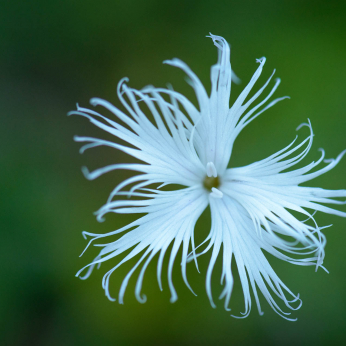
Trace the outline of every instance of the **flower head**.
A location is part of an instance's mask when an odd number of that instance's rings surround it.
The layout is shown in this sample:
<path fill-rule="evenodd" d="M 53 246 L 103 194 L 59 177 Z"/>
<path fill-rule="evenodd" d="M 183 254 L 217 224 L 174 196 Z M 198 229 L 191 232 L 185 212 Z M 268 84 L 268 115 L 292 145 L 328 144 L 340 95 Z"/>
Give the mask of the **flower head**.
<path fill-rule="evenodd" d="M 218 62 L 211 69 L 211 92 L 209 96 L 199 79 L 186 64 L 176 58 L 165 63 L 181 69 L 186 73 L 197 97 L 198 107 L 194 106 L 186 97 L 170 88 L 166 89 L 150 86 L 138 91 L 127 86 L 125 77 L 119 82 L 117 90 L 118 96 L 127 113 L 123 112 L 108 102 L 97 98 L 91 100 L 92 106 L 102 106 L 114 114 L 114 118 L 110 119 L 92 110 L 79 107 L 72 113 L 86 117 L 95 125 L 113 135 L 129 145 L 88 137 L 75 137 L 77 142 L 87 142 L 80 151 L 99 146 L 108 146 L 126 153 L 139 160 L 139 163 L 118 163 L 89 172 L 85 167 L 83 171 L 87 179 L 94 179 L 103 174 L 118 169 L 140 172 L 121 183 L 112 191 L 106 203 L 97 213 L 97 219 L 101 222 L 106 213 L 139 213 L 144 215 L 126 226 L 106 234 L 83 232 L 84 237 L 91 237 L 88 246 L 92 243 L 102 248 L 95 260 L 79 271 L 77 277 L 86 269 L 86 274 L 80 278 L 88 278 L 94 267 L 127 252 L 103 278 L 102 285 L 108 298 L 113 301 L 109 291 L 109 277 L 120 265 L 138 255 L 137 262 L 124 279 L 119 291 L 118 300 L 122 304 L 128 281 L 136 269 L 140 267 L 135 292 L 138 301 L 143 302 L 147 299 L 141 292 L 144 273 L 154 256 L 158 253 L 157 278 L 161 290 L 161 274 L 164 256 L 171 244 L 168 267 L 168 281 L 172 303 L 178 298 L 172 282 L 172 269 L 179 250 L 183 253 L 180 261 L 183 280 L 192 291 L 186 276 L 186 264 L 193 260 L 198 270 L 197 257 L 210 252 L 211 257 L 206 276 L 206 289 L 211 305 L 215 308 L 211 288 L 211 276 L 217 258 L 222 251 L 222 282 L 224 286 L 220 299 L 224 299 L 224 308 L 228 310 L 234 282 L 231 267 L 232 260 L 236 262 L 244 295 L 245 309 L 239 317 L 245 317 L 249 314 L 252 303 L 250 291 L 252 290 L 259 313 L 262 314 L 259 298 L 259 290 L 274 310 L 284 318 L 291 319 L 278 305 L 278 300 L 290 310 L 296 310 L 302 305 L 298 295 L 294 294 L 280 279 L 270 265 L 264 254 L 264 250 L 275 257 L 297 265 L 323 267 L 325 237 L 314 218 L 314 212 L 319 211 L 345 217 L 346 213 L 328 207 L 323 204 L 344 204 L 345 202 L 331 198 L 346 197 L 346 190 L 328 190 L 300 185 L 332 169 L 340 160 L 346 151 L 342 152 L 336 159 L 325 160 L 322 149 L 320 159 L 304 167 L 296 168 L 309 152 L 313 141 L 313 133 L 310 121 L 299 126 L 297 130 L 303 127 L 309 130 L 309 135 L 302 141 L 296 144 L 297 137 L 288 146 L 266 158 L 243 167 L 233 167 L 231 162 L 233 144 L 242 129 L 267 109 L 286 97 L 277 98 L 267 103 L 281 82 L 278 78 L 265 97 L 261 97 L 276 71 L 253 96 L 248 98 L 250 92 L 260 76 L 266 59 L 257 59 L 259 66 L 248 84 L 230 108 L 231 80 L 237 81 L 230 64 L 230 47 L 223 37 L 209 34 L 218 50 Z M 194 240 L 195 225 L 201 214 L 209 205 L 211 212 L 211 229 L 206 239 L 198 247 Z M 183 186 L 174 190 L 161 190 L 162 186 L 173 184 Z M 107 237 L 123 233 L 116 241 L 106 242 Z M 145 113 L 149 109 L 154 121 L 149 120 Z M 301 214 L 301 218 L 291 215 L 290 210 Z M 323 162 L 327 163 L 322 168 L 316 169 Z M 102 244 L 95 244 L 96 240 L 103 240 Z"/>

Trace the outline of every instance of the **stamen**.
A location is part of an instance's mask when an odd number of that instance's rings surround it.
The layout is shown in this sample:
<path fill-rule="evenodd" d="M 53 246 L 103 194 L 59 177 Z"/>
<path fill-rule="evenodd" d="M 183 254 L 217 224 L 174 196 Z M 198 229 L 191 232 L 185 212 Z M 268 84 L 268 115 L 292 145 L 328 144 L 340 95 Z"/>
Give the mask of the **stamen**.
<path fill-rule="evenodd" d="M 212 177 L 216 178 L 217 176 L 217 171 L 215 166 L 213 162 L 208 162 L 206 167 L 207 175 L 208 177 Z"/>
<path fill-rule="evenodd" d="M 215 198 L 221 198 L 223 197 L 223 193 L 219 190 L 216 188 L 212 187 L 211 191 L 212 190 L 212 192 L 210 193 L 210 197 L 211 196 Z"/>

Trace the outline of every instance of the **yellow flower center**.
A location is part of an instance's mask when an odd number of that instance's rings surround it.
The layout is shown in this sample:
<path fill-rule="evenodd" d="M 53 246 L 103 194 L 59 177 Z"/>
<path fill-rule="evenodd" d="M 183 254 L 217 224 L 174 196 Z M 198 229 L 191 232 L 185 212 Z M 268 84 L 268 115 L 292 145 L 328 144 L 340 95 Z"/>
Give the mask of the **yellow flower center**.
<path fill-rule="evenodd" d="M 211 191 L 213 187 L 216 188 L 218 188 L 220 185 L 220 181 L 219 177 L 210 177 L 206 176 L 203 182 L 203 186 L 209 191 Z"/>

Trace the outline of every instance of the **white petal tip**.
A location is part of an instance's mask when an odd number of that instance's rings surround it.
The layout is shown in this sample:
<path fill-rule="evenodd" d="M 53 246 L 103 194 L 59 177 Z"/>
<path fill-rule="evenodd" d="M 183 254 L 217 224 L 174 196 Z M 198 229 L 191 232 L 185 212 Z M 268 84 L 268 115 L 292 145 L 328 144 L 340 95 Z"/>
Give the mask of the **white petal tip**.
<path fill-rule="evenodd" d="M 98 99 L 96 98 L 91 98 L 90 101 L 89 101 L 92 106 L 96 106 L 98 103 Z"/>
<path fill-rule="evenodd" d="M 266 60 L 266 58 L 264 57 L 260 57 L 262 58 L 256 59 L 257 64 L 258 63 L 263 63 L 264 64 Z"/>
<path fill-rule="evenodd" d="M 170 303 L 175 303 L 176 302 L 178 298 L 175 296 L 174 298 L 173 296 L 170 300 Z"/>
<path fill-rule="evenodd" d="M 146 303 L 147 299 L 146 295 L 141 296 L 143 297 L 137 296 L 137 298 L 138 302 L 142 304 Z"/>
<path fill-rule="evenodd" d="M 81 169 L 82 172 L 85 178 L 89 180 L 92 180 L 92 177 L 87 167 L 83 166 Z"/>

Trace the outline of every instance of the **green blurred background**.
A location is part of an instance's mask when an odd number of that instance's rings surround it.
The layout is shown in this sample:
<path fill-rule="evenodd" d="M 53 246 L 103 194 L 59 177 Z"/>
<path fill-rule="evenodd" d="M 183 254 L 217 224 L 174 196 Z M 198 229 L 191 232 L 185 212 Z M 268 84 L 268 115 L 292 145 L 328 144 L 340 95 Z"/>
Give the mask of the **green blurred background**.
<path fill-rule="evenodd" d="M 280 149 L 294 139 L 296 126 L 310 118 L 316 135 L 309 161 L 318 158 L 317 148 L 324 147 L 328 157 L 334 157 L 346 147 L 346 1 L 231 1 L 211 0 L 191 1 L 126 0 L 120 1 L 58 0 L 2 1 L 0 5 L 0 99 L 1 111 L 0 140 L 1 235 L 0 336 L 3 345 L 328 345 L 346 344 L 346 253 L 346 220 L 333 216 L 315 215 L 321 224 L 334 224 L 326 232 L 328 241 L 325 264 L 331 274 L 309 267 L 298 267 L 272 259 L 271 263 L 286 284 L 303 298 L 303 307 L 293 315 L 299 319 L 293 324 L 282 319 L 261 299 L 264 316 L 260 317 L 255 306 L 247 320 L 237 320 L 230 317 L 220 301 L 217 309 L 212 309 L 205 294 L 204 281 L 208 255 L 200 260 L 201 275 L 197 273 L 192 263 L 188 269 L 189 280 L 199 297 L 194 297 L 182 283 L 178 259 L 175 266 L 174 281 L 180 299 L 171 305 L 167 281 L 163 280 L 164 290 L 160 293 L 156 280 L 156 260 L 148 268 L 144 281 L 143 292 L 149 297 L 146 305 L 139 304 L 134 297 L 135 275 L 129 285 L 123 306 L 105 299 L 101 284 L 102 275 L 116 260 L 103 266 L 85 282 L 74 278 L 75 272 L 95 256 L 97 248 L 91 248 L 82 258 L 78 257 L 86 244 L 80 231 L 108 232 L 128 222 L 132 217 L 109 216 L 104 224 L 98 224 L 92 213 L 102 205 L 113 187 L 127 176 L 126 172 L 111 173 L 92 182 L 86 181 L 79 168 L 85 164 L 91 169 L 117 162 L 129 162 L 125 156 L 114 151 L 100 148 L 78 155 L 79 144 L 72 141 L 73 135 L 105 136 L 85 119 L 65 116 L 78 102 L 87 108 L 90 97 L 102 97 L 119 106 L 116 94 L 116 83 L 124 76 L 130 77 L 130 86 L 140 88 L 146 85 L 165 86 L 167 82 L 194 100 L 193 93 L 184 80 L 184 74 L 171 67 L 161 64 L 163 60 L 175 57 L 181 58 L 195 71 L 209 90 L 209 68 L 216 60 L 217 52 L 210 39 L 204 37 L 210 32 L 224 36 L 232 45 L 232 67 L 243 82 L 233 88 L 233 100 L 246 84 L 257 67 L 254 59 L 266 56 L 268 60 L 257 88 L 264 82 L 275 67 L 282 81 L 276 96 L 290 95 L 292 100 L 285 100 L 263 114 L 242 133 L 235 145 L 232 165 L 237 166 L 261 159 Z M 328 188 L 345 188 L 345 158 L 332 172 L 313 181 L 310 185 Z M 237 280 L 231 303 L 235 312 L 243 311 L 243 297 Z M 111 284 L 115 295 L 122 279 L 134 261 L 115 272 Z M 213 276 L 214 297 L 220 293 L 220 263 Z M 207 213 L 197 227 L 203 235 L 207 232 Z"/>

